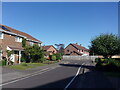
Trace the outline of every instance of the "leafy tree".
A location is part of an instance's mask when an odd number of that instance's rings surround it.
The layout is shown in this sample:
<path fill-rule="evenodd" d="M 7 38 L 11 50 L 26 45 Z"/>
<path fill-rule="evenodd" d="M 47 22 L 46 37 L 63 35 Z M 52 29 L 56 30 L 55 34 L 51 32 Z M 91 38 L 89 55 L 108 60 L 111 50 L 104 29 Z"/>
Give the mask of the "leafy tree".
<path fill-rule="evenodd" d="M 24 52 L 25 55 L 28 61 L 27 60 L 27 62 L 31 61 L 29 62 L 43 62 L 44 55 L 44 51 L 37 45 L 35 44 L 32 46 L 26 46 Z"/>
<path fill-rule="evenodd" d="M 58 53 L 61 53 L 59 54 L 64 55 L 64 49 L 65 45 L 63 44 L 55 44 L 56 48 L 57 46 Z"/>
<path fill-rule="evenodd" d="M 120 37 L 119 39 L 116 35 L 110 34 L 102 34 L 96 37 L 96 38 L 91 41 L 90 52 L 98 55 L 103 55 L 105 59 L 106 58 L 111 58 L 113 55 L 120 54 Z"/>

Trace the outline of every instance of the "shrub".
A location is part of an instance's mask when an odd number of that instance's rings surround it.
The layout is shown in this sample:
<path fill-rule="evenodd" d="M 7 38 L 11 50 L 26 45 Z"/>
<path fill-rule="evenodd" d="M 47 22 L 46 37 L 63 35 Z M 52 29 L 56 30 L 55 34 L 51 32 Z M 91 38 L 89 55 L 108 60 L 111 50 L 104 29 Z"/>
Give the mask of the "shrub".
<path fill-rule="evenodd" d="M 52 55 L 49 55 L 49 59 L 52 60 Z"/>
<path fill-rule="evenodd" d="M 95 61 L 97 64 L 100 60 L 100 58 L 96 58 Z"/>
<path fill-rule="evenodd" d="M 25 63 L 21 63 L 22 66 L 29 66 Z"/>
<path fill-rule="evenodd" d="M 39 61 L 42 63 L 47 59 L 45 58 L 41 58 Z"/>
<path fill-rule="evenodd" d="M 6 60 L 1 60 L 0 62 L 0 66 L 5 66 L 6 64 Z"/>
<path fill-rule="evenodd" d="M 97 63 L 96 66 L 97 71 L 98 70 L 107 71 L 120 71 L 120 63 L 119 59 L 107 58 L 109 59 L 96 59 Z M 98 60 L 99 61 L 97 61 L 97 60 Z"/>
<path fill-rule="evenodd" d="M 8 62 L 11 64 L 9 65 L 13 65 L 14 62 L 12 61 Z"/>
<path fill-rule="evenodd" d="M 56 57 L 56 60 L 61 60 L 61 54 L 59 53 L 53 55 L 57 56 Z"/>
<path fill-rule="evenodd" d="M 52 60 L 56 60 L 56 56 L 54 55 L 52 55 Z"/>

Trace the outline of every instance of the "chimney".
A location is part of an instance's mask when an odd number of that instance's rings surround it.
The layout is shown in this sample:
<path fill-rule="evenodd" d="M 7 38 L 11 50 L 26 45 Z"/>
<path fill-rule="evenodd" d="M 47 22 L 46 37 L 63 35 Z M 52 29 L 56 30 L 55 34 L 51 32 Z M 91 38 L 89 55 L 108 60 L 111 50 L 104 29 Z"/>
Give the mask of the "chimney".
<path fill-rule="evenodd" d="M 77 45 L 79 44 L 77 43 L 76 43 Z"/>
<path fill-rule="evenodd" d="M 82 44 L 79 45 L 82 46 Z"/>

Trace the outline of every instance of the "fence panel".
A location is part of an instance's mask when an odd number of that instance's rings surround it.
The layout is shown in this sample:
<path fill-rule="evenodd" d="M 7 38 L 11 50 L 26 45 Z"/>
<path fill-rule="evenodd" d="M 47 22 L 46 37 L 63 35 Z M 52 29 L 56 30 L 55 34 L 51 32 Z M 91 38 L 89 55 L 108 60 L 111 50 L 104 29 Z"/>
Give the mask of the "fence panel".
<path fill-rule="evenodd" d="M 64 54 L 63 59 L 64 60 L 93 60 L 94 62 L 95 58 L 98 58 L 98 56 L 65 56 Z"/>

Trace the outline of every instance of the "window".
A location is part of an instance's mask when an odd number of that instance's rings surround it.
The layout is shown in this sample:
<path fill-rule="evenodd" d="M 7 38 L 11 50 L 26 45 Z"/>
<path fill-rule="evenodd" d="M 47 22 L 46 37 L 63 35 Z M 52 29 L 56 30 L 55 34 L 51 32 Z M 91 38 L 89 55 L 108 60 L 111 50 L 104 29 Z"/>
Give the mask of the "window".
<path fill-rule="evenodd" d="M 31 45 L 29 46 L 33 46 L 33 42 L 28 43 Z"/>
<path fill-rule="evenodd" d="M 69 50 L 66 51 L 69 52 Z"/>
<path fill-rule="evenodd" d="M 84 52 L 84 50 L 81 51 Z"/>
<path fill-rule="evenodd" d="M 0 39 L 3 39 L 4 34 L 1 32 L 0 33 Z"/>
<path fill-rule="evenodd" d="M 41 47 L 41 44 L 39 42 L 38 46 Z"/>
<path fill-rule="evenodd" d="M 22 42 L 22 38 L 17 36 L 15 38 L 16 43 L 17 42 Z"/>

